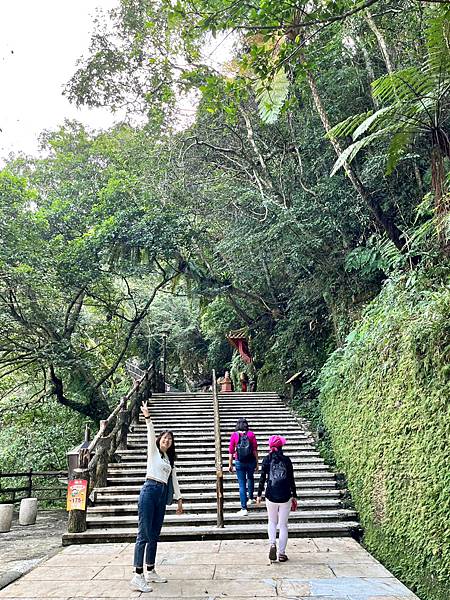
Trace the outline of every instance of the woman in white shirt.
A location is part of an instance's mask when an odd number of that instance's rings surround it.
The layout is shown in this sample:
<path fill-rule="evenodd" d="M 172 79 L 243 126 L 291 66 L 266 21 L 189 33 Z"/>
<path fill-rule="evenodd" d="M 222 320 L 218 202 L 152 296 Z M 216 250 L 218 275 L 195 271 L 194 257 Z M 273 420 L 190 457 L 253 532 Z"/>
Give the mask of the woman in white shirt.
<path fill-rule="evenodd" d="M 155 568 L 156 551 L 168 499 L 168 492 L 173 485 L 173 498 L 178 501 L 177 514 L 182 514 L 183 510 L 182 500 L 174 462 L 176 458 L 174 438 L 172 432 L 166 431 L 156 437 L 147 402 L 142 402 L 141 411 L 146 421 L 148 445 L 146 480 L 140 492 L 138 504 L 138 511 L 139 523 L 134 555 L 134 562 L 135 574 L 130 583 L 131 589 L 143 592 L 149 592 L 153 590 L 147 583 L 154 582 L 163 583 L 168 581 L 156 573 Z M 147 573 L 145 578 L 143 569 L 144 559 L 144 554 L 147 567 Z"/>

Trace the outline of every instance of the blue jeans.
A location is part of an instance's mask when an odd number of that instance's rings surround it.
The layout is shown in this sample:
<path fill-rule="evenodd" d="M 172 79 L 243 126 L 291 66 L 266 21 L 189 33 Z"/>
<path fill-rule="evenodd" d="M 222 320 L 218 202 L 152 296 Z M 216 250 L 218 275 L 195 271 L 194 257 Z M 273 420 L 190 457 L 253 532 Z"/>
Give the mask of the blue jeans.
<path fill-rule="evenodd" d="M 242 462 L 237 459 L 235 459 L 234 463 L 239 484 L 240 501 L 242 509 L 247 509 L 247 490 L 248 492 L 248 498 L 253 500 L 254 490 L 254 473 L 256 466 L 256 458 L 251 458 L 253 459 L 247 462 Z"/>
<path fill-rule="evenodd" d="M 146 565 L 154 565 L 156 556 L 157 544 L 165 515 L 167 495 L 167 485 L 153 480 L 147 480 L 141 489 L 138 504 L 138 530 L 134 554 L 134 567 L 142 568 L 145 554 Z"/>

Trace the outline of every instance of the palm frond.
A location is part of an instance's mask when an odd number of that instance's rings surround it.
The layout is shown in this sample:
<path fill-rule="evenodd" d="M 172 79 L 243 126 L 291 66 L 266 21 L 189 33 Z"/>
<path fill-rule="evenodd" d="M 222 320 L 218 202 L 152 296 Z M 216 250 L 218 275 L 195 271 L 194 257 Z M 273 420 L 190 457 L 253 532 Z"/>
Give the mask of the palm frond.
<path fill-rule="evenodd" d="M 275 123 L 286 100 L 290 85 L 284 68 L 280 68 L 276 73 L 271 82 L 269 87 L 265 86 L 264 88 L 259 87 L 258 90 L 257 100 L 259 108 L 259 115 L 263 122 L 267 124 L 271 124 Z"/>
<path fill-rule="evenodd" d="M 354 131 L 352 136 L 355 141 L 363 134 L 373 129 L 375 125 L 380 126 L 381 122 L 387 118 L 388 120 L 393 117 L 392 113 L 395 112 L 395 107 L 389 106 L 380 109 L 371 115 L 360 124 Z"/>
<path fill-rule="evenodd" d="M 437 236 L 436 220 L 434 216 L 423 223 L 419 226 L 414 228 L 409 237 L 410 247 L 416 249 L 420 248 L 426 240 L 436 238 Z"/>
<path fill-rule="evenodd" d="M 438 6 L 430 10 L 432 16 L 429 21 L 426 33 L 426 37 L 428 50 L 428 57 L 427 66 L 430 73 L 450 75 L 450 7 L 446 6 Z"/>
<path fill-rule="evenodd" d="M 435 80 L 430 74 L 418 69 L 414 67 L 397 71 L 394 73 L 385 75 L 376 80 L 371 84 L 373 96 L 381 103 L 392 104 L 396 102 L 403 102 L 423 97 L 432 92 L 435 87 Z"/>
<path fill-rule="evenodd" d="M 398 163 L 405 153 L 407 148 L 411 142 L 414 131 L 410 130 L 402 130 L 395 134 L 391 140 L 390 145 L 388 151 L 388 159 L 386 167 L 386 175 L 391 175 Z"/>
<path fill-rule="evenodd" d="M 385 237 L 377 246 L 378 251 L 381 257 L 381 261 L 384 266 L 384 270 L 393 269 L 400 265 L 404 262 L 404 256 L 391 240 Z"/>
<path fill-rule="evenodd" d="M 375 140 L 375 139 L 380 138 L 392 132 L 392 128 L 388 127 L 386 128 L 368 135 L 362 139 L 355 142 L 346 148 L 341 154 L 336 161 L 331 172 L 330 176 L 332 176 L 342 167 L 346 164 L 350 164 L 355 157 L 359 152 L 361 150 Z"/>
<path fill-rule="evenodd" d="M 328 139 L 333 139 L 345 137 L 352 135 L 355 130 L 373 114 L 373 111 L 367 111 L 369 112 L 362 113 L 355 115 L 351 116 L 337 124 L 332 128 L 328 131 L 325 137 Z"/>

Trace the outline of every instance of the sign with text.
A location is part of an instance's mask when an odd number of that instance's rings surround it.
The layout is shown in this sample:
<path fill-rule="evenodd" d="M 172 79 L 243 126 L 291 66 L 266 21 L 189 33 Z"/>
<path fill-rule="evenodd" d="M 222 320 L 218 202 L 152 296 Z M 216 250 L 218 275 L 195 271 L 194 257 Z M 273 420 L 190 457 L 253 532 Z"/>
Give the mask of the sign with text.
<path fill-rule="evenodd" d="M 85 510 L 86 508 L 87 484 L 87 480 L 76 479 L 68 481 L 67 502 L 67 511 L 76 510 Z"/>

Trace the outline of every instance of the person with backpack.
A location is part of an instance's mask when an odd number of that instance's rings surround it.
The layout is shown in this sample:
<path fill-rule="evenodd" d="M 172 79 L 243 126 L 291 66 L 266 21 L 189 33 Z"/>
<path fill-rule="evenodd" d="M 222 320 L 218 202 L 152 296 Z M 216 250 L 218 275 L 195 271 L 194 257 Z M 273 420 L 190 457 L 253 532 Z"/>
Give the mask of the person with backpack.
<path fill-rule="evenodd" d="M 172 431 L 165 431 L 156 437 L 147 402 L 142 402 L 141 412 L 145 419 L 147 431 L 147 439 L 148 443 L 147 454 L 146 481 L 141 489 L 138 502 L 138 530 L 134 553 L 134 563 L 135 573 L 129 585 L 133 591 L 152 592 L 149 582 L 166 583 L 167 579 L 159 575 L 155 570 L 157 545 L 165 514 L 166 506 L 171 504 L 174 499 L 178 501 L 177 514 L 183 514 L 183 503 L 174 463 L 176 459 L 175 442 Z M 148 572 L 144 575 L 144 557 Z"/>
<path fill-rule="evenodd" d="M 270 545 L 269 558 L 272 562 L 277 560 L 277 548 L 276 543 L 277 525 L 279 529 L 279 546 L 278 559 L 280 563 L 289 560 L 285 553 L 288 539 L 288 519 L 290 510 L 297 510 L 297 495 L 292 462 L 289 457 L 284 455 L 282 448 L 286 443 L 286 439 L 278 435 L 272 435 L 269 440 L 269 453 L 263 460 L 261 467 L 261 474 L 258 488 L 256 504 L 260 504 L 262 495 L 267 482 L 265 493 L 265 498 L 268 515 L 268 534 Z"/>
<path fill-rule="evenodd" d="M 233 460 L 239 484 L 239 491 L 241 508 L 236 515 L 240 516 L 248 516 L 247 505 L 254 503 L 254 473 L 258 468 L 258 447 L 255 435 L 249 428 L 248 421 L 244 418 L 240 418 L 237 422 L 235 430 L 230 439 L 229 448 L 229 472 L 233 473 Z"/>

